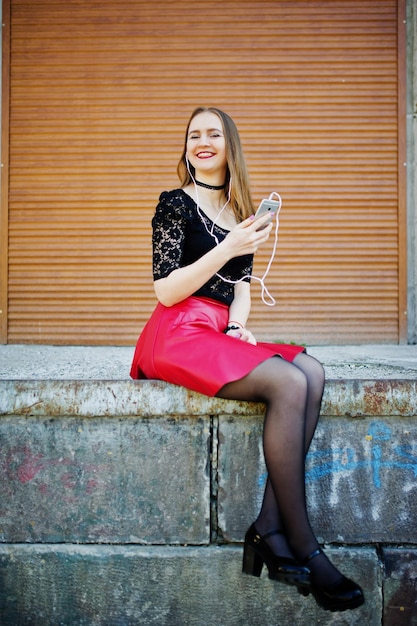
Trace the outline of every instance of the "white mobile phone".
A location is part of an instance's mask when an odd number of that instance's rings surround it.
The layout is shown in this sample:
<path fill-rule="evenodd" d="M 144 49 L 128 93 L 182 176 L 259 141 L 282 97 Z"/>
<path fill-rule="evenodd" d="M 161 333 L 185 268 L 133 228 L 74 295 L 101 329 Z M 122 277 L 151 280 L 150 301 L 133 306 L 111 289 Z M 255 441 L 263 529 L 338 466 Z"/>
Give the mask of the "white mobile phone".
<path fill-rule="evenodd" d="M 272 213 L 276 214 L 279 208 L 279 201 L 275 200 L 267 199 L 263 199 L 260 204 L 255 214 L 255 220 L 259 218 L 267 213 Z M 272 220 L 273 216 L 271 215 L 269 220 L 257 230 L 260 230 L 266 227 Z"/>

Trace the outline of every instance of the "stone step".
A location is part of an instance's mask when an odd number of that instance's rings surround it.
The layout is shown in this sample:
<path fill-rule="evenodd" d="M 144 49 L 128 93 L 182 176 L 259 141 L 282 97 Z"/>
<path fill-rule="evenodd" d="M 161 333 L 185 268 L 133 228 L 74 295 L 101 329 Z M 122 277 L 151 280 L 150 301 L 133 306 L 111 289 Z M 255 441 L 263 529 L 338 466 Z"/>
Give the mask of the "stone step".
<path fill-rule="evenodd" d="M 382 610 L 382 566 L 375 550 L 368 548 L 332 549 L 327 552 L 335 563 L 362 585 L 367 598 L 366 604 L 352 612 L 331 614 L 318 607 L 311 595 L 305 599 L 294 588 L 269 580 L 265 570 L 260 579 L 241 573 L 242 548 L 232 546 L 190 547 L 170 547 L 50 545 L 13 545 L 0 548 L 0 573 L 3 583 L 0 599 L 1 626 L 25 626 L 30 623 L 39 626 L 256 626 L 331 624 L 337 626 L 348 624 L 380 626 Z"/>

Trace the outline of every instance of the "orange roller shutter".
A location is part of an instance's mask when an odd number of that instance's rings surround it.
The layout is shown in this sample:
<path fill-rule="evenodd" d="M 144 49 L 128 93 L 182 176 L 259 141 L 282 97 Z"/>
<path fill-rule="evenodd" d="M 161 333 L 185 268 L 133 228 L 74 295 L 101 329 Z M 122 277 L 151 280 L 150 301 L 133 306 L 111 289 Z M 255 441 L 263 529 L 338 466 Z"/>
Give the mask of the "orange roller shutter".
<path fill-rule="evenodd" d="M 160 191 L 177 186 L 176 168 L 188 115 L 199 104 L 217 105 L 231 114 L 239 126 L 247 158 L 256 202 L 276 190 L 283 196 L 278 252 L 266 285 L 278 303 L 269 309 L 262 304 L 259 287 L 254 282 L 250 327 L 259 338 L 316 343 L 398 342 L 400 318 L 399 303 L 406 275 L 400 271 L 398 154 L 399 134 L 397 1 L 389 0 L 260 1 L 225 2 L 72 0 L 11 0 L 9 243 L 9 342 L 72 344 L 133 344 L 155 304 L 151 270 L 151 219 Z M 269 257 L 267 248 L 256 260 L 255 273 L 261 275 Z"/>

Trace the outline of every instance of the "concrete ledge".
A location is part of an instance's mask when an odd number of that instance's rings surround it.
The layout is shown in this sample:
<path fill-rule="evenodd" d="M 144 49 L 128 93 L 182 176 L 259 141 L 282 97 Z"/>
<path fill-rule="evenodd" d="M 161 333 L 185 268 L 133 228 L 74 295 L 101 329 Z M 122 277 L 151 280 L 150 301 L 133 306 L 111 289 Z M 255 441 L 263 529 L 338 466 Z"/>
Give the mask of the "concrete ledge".
<path fill-rule="evenodd" d="M 367 601 L 363 607 L 343 614 L 330 614 L 318 607 L 312 597 L 304 598 L 294 589 L 270 580 L 264 570 L 261 579 L 241 574 L 242 549 L 233 547 L 188 548 L 85 546 L 0 546 L 0 574 L 3 592 L 0 596 L 1 626 L 48 626 L 52 624 L 86 626 L 142 626 L 154 624 L 161 626 L 259 626 L 282 624 L 308 624 L 380 626 L 382 607 L 381 566 L 374 551 L 366 548 L 351 550 L 328 550 L 328 554 L 343 571 L 362 584 Z"/>
<path fill-rule="evenodd" d="M 76 380 L 35 380 L 0 380 L 0 415 L 97 417 L 101 416 L 126 417 L 134 416 L 151 417 L 156 415 L 195 416 L 218 414 L 239 415 L 258 415 L 263 412 L 263 404 L 223 400 L 205 396 L 178 386 L 155 380 L 146 381 Z M 347 379 L 337 380 L 331 379 L 326 381 L 322 410 L 322 416 L 345 416 L 349 417 L 380 416 L 416 416 L 417 380 L 402 379 L 394 380 Z"/>

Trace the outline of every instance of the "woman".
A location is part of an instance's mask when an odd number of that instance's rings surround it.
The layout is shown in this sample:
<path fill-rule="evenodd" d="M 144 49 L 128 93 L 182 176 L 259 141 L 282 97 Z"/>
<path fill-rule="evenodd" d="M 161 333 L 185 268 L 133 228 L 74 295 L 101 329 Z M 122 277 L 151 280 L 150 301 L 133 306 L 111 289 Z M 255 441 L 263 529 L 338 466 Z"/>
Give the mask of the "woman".
<path fill-rule="evenodd" d="M 237 129 L 231 118 L 220 109 L 200 107 L 192 113 L 186 132 L 184 149 L 177 169 L 182 188 L 161 194 L 153 221 L 153 264 L 155 292 L 159 303 L 138 340 L 131 371 L 132 378 L 161 379 L 209 395 L 227 399 L 263 402 L 266 406 L 263 439 L 268 478 L 261 511 L 245 536 L 243 568 L 244 573 L 260 576 L 263 565 L 267 566 L 270 579 L 296 586 L 305 596 L 311 591 L 320 607 L 335 611 L 355 608 L 365 602 L 361 588 L 338 571 L 321 550 L 309 522 L 305 497 L 305 458 L 317 425 L 324 384 L 323 367 L 300 346 L 258 343 L 246 325 L 250 310 L 250 278 L 253 256 L 270 235 L 272 227 L 268 216 L 254 220 L 247 172 Z"/>

